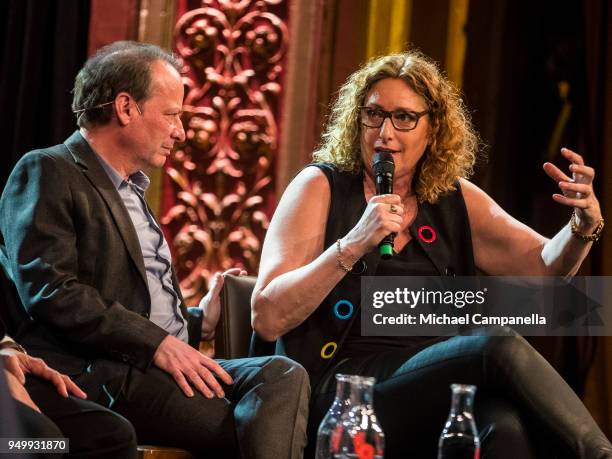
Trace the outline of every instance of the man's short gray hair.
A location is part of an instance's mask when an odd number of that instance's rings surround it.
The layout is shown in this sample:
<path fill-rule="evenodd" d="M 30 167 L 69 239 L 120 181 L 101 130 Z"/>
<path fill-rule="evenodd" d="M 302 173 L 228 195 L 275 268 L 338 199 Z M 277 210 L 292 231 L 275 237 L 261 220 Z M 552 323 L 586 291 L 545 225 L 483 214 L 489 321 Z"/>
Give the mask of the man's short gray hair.
<path fill-rule="evenodd" d="M 77 116 L 77 123 L 79 127 L 89 127 L 108 124 L 113 116 L 112 102 L 119 93 L 126 92 L 138 102 L 146 100 L 150 95 L 151 78 L 150 65 L 157 60 L 166 62 L 175 68 L 180 73 L 181 68 L 178 60 L 174 55 L 167 52 L 155 45 L 131 41 L 118 41 L 101 48 L 87 61 L 76 77 L 73 92 L 72 110 Z"/>

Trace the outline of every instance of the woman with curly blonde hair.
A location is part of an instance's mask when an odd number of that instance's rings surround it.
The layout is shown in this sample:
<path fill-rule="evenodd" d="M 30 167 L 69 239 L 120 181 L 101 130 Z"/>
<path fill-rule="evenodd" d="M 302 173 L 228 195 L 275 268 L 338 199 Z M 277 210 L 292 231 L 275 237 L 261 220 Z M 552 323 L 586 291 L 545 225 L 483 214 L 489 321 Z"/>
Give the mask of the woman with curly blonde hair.
<path fill-rule="evenodd" d="M 472 276 L 476 274 L 530 276 L 575 274 L 604 225 L 592 184 L 594 172 L 577 153 L 562 148 L 562 155 L 570 161 L 570 177 L 551 163 L 544 164 L 544 170 L 562 189 L 552 200 L 574 209 L 572 221 L 550 240 L 509 216 L 485 193 L 469 181 L 480 143 L 458 91 L 441 73 L 433 61 L 416 51 L 375 58 L 349 77 L 332 108 L 329 122 L 313 162 L 296 176 L 283 195 L 265 238 L 258 280 L 252 298 L 252 323 L 259 339 L 276 343 L 276 350 L 300 362 L 308 370 L 311 382 L 310 449 L 313 445 L 317 426 L 334 397 L 334 373 L 346 373 L 377 377 L 374 406 L 386 436 L 385 457 L 435 457 L 437 439 L 448 411 L 448 385 L 457 381 L 479 386 L 476 413 L 484 457 L 505 458 L 558 457 L 612 458 L 612 447 L 573 391 L 546 361 L 523 339 L 507 328 L 478 336 L 432 337 L 397 337 L 361 336 L 361 276 Z M 373 165 L 375 159 L 394 163 L 393 193 L 377 195 Z M 389 234 L 394 234 L 393 252 L 385 254 L 376 249 Z"/>
<path fill-rule="evenodd" d="M 314 160 L 334 164 L 341 170 L 357 173 L 363 169 L 360 140 L 362 125 L 359 111 L 354 108 L 360 106 L 370 88 L 379 81 L 388 78 L 393 78 L 401 80 L 421 94 L 425 102 L 430 128 L 431 141 L 423 158 L 415 185 L 415 191 L 419 200 L 434 203 L 441 194 L 455 189 L 457 177 L 470 177 L 476 159 L 479 140 L 459 93 L 455 87 L 441 75 L 435 63 L 419 52 L 412 52 L 408 54 L 397 54 L 374 59 L 349 77 L 346 83 L 340 90 L 337 102 L 333 105 L 329 125 L 324 133 L 321 146 L 313 154 Z"/>

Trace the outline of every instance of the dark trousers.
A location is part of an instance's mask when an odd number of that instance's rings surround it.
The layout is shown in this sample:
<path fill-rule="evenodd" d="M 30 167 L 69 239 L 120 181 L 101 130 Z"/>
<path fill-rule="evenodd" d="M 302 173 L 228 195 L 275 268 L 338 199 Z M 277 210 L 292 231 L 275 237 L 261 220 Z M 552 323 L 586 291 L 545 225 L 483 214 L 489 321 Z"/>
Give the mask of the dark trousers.
<path fill-rule="evenodd" d="M 20 403 L 16 403 L 17 414 L 23 427 L 23 431 L 28 437 L 43 438 L 69 438 L 70 457 L 77 458 L 95 458 L 132 459 L 136 457 L 136 436 L 134 430 L 129 422 L 121 416 L 93 402 L 72 397 L 65 398 L 58 394 L 54 386 L 50 383 L 28 375 L 25 386 L 32 399 L 41 410 L 43 415 Z"/>
<path fill-rule="evenodd" d="M 334 398 L 333 373 L 359 374 L 378 378 L 374 393 L 374 408 L 386 437 L 385 459 L 406 457 L 435 458 L 438 439 L 450 409 L 451 392 L 449 386 L 453 383 L 473 384 L 477 386 L 475 418 L 482 440 L 482 457 L 500 459 L 520 457 L 526 459 L 535 457 L 612 458 L 612 447 L 577 396 L 545 359 L 522 338 L 507 328 L 504 336 L 459 336 L 437 342 L 419 351 L 392 350 L 381 353 L 348 357 L 329 371 L 328 380 L 333 381 L 314 394 L 309 425 L 309 450 L 316 437 L 316 428 Z M 539 452 L 541 444 L 545 453 Z"/>
<path fill-rule="evenodd" d="M 113 409 L 131 421 L 136 430 L 139 443 L 181 447 L 206 457 L 233 457 L 271 459 L 301 458 L 306 441 L 306 429 L 309 395 L 308 375 L 300 365 L 284 357 L 262 357 L 256 358 L 217 361 L 234 379 L 233 385 L 223 387 L 227 397 L 208 399 L 196 391 L 193 397 L 186 397 L 171 376 L 154 366 L 145 372 L 131 368 L 126 384 Z"/>

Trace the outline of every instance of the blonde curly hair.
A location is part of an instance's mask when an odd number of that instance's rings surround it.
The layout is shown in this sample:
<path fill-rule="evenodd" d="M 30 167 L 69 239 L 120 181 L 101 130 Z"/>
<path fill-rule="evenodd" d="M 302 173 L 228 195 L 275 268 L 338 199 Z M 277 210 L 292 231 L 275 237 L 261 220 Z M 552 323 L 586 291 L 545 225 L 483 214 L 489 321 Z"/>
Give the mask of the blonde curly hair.
<path fill-rule="evenodd" d="M 435 62 L 419 51 L 411 51 L 374 58 L 350 76 L 341 88 L 335 101 L 320 145 L 313 154 L 314 161 L 332 163 L 345 172 L 359 173 L 364 167 L 360 146 L 361 126 L 358 107 L 363 105 L 366 96 L 376 82 L 388 78 L 401 79 L 424 100 L 427 106 L 430 128 L 430 143 L 418 166 L 414 190 L 420 202 L 435 203 L 442 194 L 455 189 L 457 180 L 471 176 L 480 145 L 480 139 L 474 129 L 468 112 L 457 89 L 441 72 Z"/>

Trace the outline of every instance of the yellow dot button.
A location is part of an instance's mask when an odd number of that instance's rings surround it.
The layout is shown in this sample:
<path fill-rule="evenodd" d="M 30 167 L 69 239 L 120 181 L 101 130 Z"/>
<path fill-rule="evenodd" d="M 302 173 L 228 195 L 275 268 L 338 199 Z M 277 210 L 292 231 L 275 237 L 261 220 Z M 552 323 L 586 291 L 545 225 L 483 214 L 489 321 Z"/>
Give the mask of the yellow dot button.
<path fill-rule="evenodd" d="M 324 359 L 328 359 L 332 357 L 337 349 L 338 346 L 336 342 L 328 342 L 322 347 L 321 352 L 321 358 Z"/>

